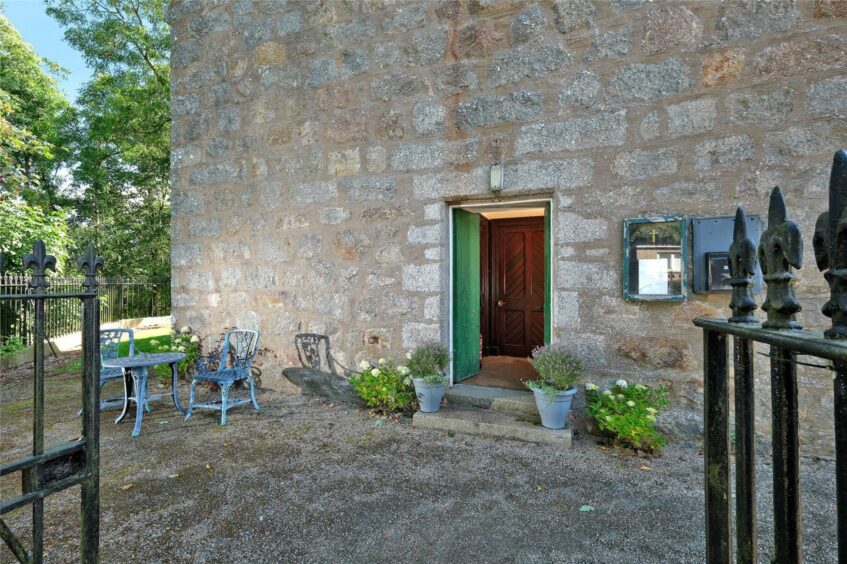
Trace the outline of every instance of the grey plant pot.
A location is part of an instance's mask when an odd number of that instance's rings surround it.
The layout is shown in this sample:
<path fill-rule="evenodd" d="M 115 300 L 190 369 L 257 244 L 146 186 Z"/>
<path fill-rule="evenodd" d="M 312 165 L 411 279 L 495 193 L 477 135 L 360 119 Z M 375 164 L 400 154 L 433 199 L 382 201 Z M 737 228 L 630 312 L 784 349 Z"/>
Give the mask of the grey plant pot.
<path fill-rule="evenodd" d="M 445 392 L 445 386 L 444 382 L 435 384 L 427 383 L 422 379 L 413 378 L 416 395 L 419 403 L 420 411 L 426 413 L 433 413 L 439 411 L 441 402 Z"/>
<path fill-rule="evenodd" d="M 533 391 L 537 408 L 539 412 L 542 424 L 545 428 L 554 429 L 562 429 L 567 425 L 570 408 L 573 397 L 577 392 L 575 387 L 567 391 L 560 392 L 553 396 L 548 395 L 539 390 L 535 389 Z"/>

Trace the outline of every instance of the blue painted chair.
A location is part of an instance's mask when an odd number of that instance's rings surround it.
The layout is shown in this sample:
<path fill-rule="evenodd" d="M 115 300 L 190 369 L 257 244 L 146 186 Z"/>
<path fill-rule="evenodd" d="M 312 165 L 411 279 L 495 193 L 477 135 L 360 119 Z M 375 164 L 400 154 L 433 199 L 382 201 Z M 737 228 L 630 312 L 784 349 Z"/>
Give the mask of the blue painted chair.
<path fill-rule="evenodd" d="M 226 333 L 220 351 L 197 361 L 195 377 L 191 381 L 189 406 L 185 418 L 186 422 L 191 416 L 194 408 L 221 410 L 221 425 L 226 425 L 227 409 L 251 402 L 257 413 L 260 409 L 255 397 L 255 387 L 251 371 L 252 365 L 258 349 L 259 331 L 234 329 Z M 221 402 L 195 403 L 195 387 L 198 382 L 216 383 L 221 392 Z M 233 401 L 229 401 L 229 394 L 233 385 L 240 380 L 248 384 L 250 397 Z"/>
<path fill-rule="evenodd" d="M 122 380 L 124 377 L 124 371 L 119 368 L 102 368 L 102 362 L 120 357 L 120 345 L 125 336 L 128 343 L 128 356 L 135 356 L 136 352 L 135 350 L 134 333 L 132 329 L 106 329 L 100 331 L 99 338 L 99 346 L 101 366 L 100 373 L 100 386 L 101 390 L 107 382 L 115 380 Z M 101 400 L 100 405 L 101 411 L 105 409 L 124 406 L 124 397 L 119 398 L 111 398 L 107 400 Z M 149 404 L 145 406 L 149 413 Z M 81 415 L 82 409 L 77 413 Z"/>

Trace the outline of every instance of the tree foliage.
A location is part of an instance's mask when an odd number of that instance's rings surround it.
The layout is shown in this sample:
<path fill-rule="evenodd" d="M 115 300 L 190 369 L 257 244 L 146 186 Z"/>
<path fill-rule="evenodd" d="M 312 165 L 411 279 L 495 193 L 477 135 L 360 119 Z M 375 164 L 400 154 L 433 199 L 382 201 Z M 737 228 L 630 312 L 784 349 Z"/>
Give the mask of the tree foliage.
<path fill-rule="evenodd" d="M 40 57 L 4 16 L 0 15 L 0 198 L 21 197 L 47 205 L 56 205 L 58 186 L 54 180 L 58 164 L 64 157 L 60 137 L 63 124 L 72 118 L 71 106 L 58 88 L 55 76 L 61 74 L 62 68 Z"/>
<path fill-rule="evenodd" d="M 67 250 L 70 244 L 64 210 L 53 211 L 45 210 L 42 206 L 30 204 L 21 198 L 9 198 L 0 202 L 0 239 L 2 246 L 0 250 L 9 257 L 9 262 L 4 267 L 4 273 L 23 274 L 22 256 L 32 252 L 35 239 L 43 239 L 48 252 L 57 257 L 57 271 L 61 272 L 67 265 L 68 255 Z"/>
<path fill-rule="evenodd" d="M 47 12 L 64 28 L 66 41 L 81 54 L 95 75 L 81 90 L 73 107 L 59 92 L 55 78 L 63 71 L 56 65 L 39 57 L 4 17 L 0 16 L 0 205 L 10 228 L 0 231 L 0 249 L 12 254 L 13 263 L 20 260 L 16 255 L 31 237 L 34 225 L 43 220 L 43 237 L 50 251 L 59 255 L 79 253 L 90 240 L 105 259 L 105 275 L 167 277 L 170 270 L 170 232 L 169 171 L 170 148 L 169 71 L 169 30 L 164 18 L 165 0 L 46 0 Z M 52 231 L 61 217 L 62 237 Z M 7 239 L 16 228 L 29 228 L 15 233 L 15 240 Z M 69 245 L 68 249 L 56 247 L 61 243 Z"/>
<path fill-rule="evenodd" d="M 169 174 L 170 140 L 169 30 L 163 16 L 164 0 L 47 0 L 48 13 L 64 27 L 66 40 L 81 53 L 96 75 L 83 89 L 76 102 L 77 120 L 65 132 L 66 144 L 74 162 L 71 190 L 75 211 L 72 221 L 75 240 L 81 244 L 91 239 L 105 258 L 105 274 L 121 275 L 168 276 L 170 268 L 170 233 Z"/>

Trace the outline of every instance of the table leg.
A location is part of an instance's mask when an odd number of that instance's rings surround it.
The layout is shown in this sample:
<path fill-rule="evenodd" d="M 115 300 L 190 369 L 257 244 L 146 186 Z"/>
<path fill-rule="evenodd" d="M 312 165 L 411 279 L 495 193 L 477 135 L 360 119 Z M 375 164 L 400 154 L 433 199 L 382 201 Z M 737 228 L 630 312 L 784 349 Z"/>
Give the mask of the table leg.
<path fill-rule="evenodd" d="M 177 363 L 171 363 L 170 366 L 172 373 L 172 389 L 174 405 L 180 413 L 185 414 L 185 409 L 181 405 L 178 396 L 178 374 Z"/>
<path fill-rule="evenodd" d="M 131 436 L 136 437 L 140 435 L 142 420 L 144 411 L 144 407 L 146 403 L 147 389 L 148 371 L 145 369 L 139 371 L 137 375 L 133 371 L 133 378 L 135 383 L 136 407 L 136 417 L 135 426 Z"/>
<path fill-rule="evenodd" d="M 123 370 L 124 394 L 124 402 L 122 410 L 119 416 L 116 418 L 115 423 L 116 424 L 120 422 L 125 418 L 128 411 L 129 400 L 130 396 L 130 392 L 129 388 L 130 386 L 131 370 Z"/>

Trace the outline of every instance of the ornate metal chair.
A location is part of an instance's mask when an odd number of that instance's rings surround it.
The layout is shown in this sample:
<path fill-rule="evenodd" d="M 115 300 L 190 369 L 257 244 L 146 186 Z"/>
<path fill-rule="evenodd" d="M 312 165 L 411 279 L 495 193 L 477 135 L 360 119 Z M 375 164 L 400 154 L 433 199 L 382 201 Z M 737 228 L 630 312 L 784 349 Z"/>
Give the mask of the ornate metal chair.
<path fill-rule="evenodd" d="M 119 368 L 102 368 L 102 361 L 108 360 L 120 357 L 120 345 L 125 336 L 128 343 L 128 356 L 135 356 L 136 352 L 135 350 L 134 333 L 132 329 L 107 329 L 100 331 L 99 337 L 101 369 L 100 372 L 100 387 L 101 389 L 107 382 L 124 378 L 124 371 Z M 116 407 L 123 407 L 124 402 L 124 398 L 111 398 L 107 400 L 101 400 L 100 405 L 100 410 Z M 149 404 L 144 407 L 149 411 Z M 81 415 L 82 409 L 77 414 Z"/>
<path fill-rule="evenodd" d="M 221 410 L 221 425 L 226 425 L 227 409 L 250 402 L 256 411 L 261 410 L 255 398 L 254 382 L 251 373 L 252 364 L 258 349 L 259 331 L 234 329 L 226 333 L 221 348 L 218 352 L 198 360 L 195 375 L 191 382 L 189 406 L 185 418 L 186 422 L 191 416 L 193 408 Z M 195 403 L 195 387 L 198 382 L 207 382 L 217 384 L 221 392 L 221 402 Z M 243 380 L 248 384 L 250 397 L 233 401 L 229 401 L 229 393 L 233 385 Z"/>

